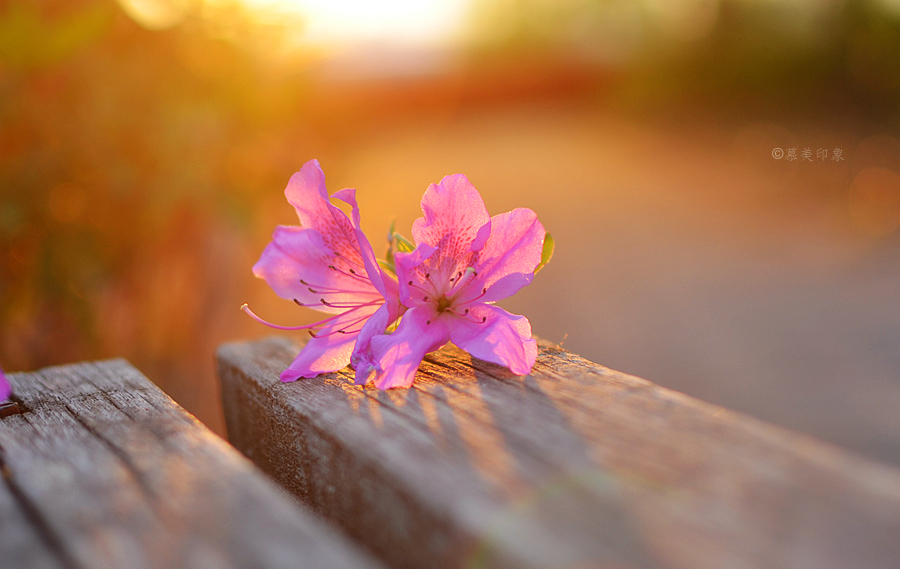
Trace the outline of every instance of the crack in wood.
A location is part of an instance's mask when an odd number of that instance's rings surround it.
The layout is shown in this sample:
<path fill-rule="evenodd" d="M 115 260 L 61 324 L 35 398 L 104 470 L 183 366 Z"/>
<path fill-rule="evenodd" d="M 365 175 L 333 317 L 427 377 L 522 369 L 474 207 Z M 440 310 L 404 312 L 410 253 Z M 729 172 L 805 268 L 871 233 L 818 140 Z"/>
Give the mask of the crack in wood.
<path fill-rule="evenodd" d="M 64 407 L 70 416 L 93 437 L 104 445 L 110 452 L 114 456 L 122 463 L 126 470 L 133 478 L 144 495 L 152 509 L 156 510 L 158 502 L 158 495 L 147 481 L 144 475 L 131 459 L 126 452 L 115 444 L 99 430 L 85 420 L 66 403 Z"/>
<path fill-rule="evenodd" d="M 0 474 L 14 501 L 51 554 L 56 558 L 65 569 L 85 569 L 76 560 L 72 553 L 65 547 L 63 539 L 57 534 L 43 515 L 36 503 L 30 499 L 19 485 L 7 461 L 5 450 L 0 445 Z"/>

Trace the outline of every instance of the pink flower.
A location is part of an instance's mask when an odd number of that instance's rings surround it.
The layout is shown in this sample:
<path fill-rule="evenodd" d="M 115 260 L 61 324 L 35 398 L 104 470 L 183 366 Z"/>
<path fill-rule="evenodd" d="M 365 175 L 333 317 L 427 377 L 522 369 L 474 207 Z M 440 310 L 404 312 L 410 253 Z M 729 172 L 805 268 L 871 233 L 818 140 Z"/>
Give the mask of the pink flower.
<path fill-rule="evenodd" d="M 283 330 L 308 329 L 313 337 L 281 376 L 281 381 L 293 381 L 301 377 L 312 377 L 344 368 L 350 362 L 354 351 L 366 348 L 370 338 L 383 332 L 401 313 L 397 281 L 382 270 L 377 263 L 371 246 L 360 229 L 360 218 L 354 189 L 344 189 L 331 196 L 350 205 L 352 209 L 352 220 L 330 201 L 325 186 L 324 175 L 317 160 L 311 160 L 292 176 L 285 191 L 286 198 L 296 210 L 302 226 L 279 226 L 253 269 L 255 275 L 265 280 L 279 296 L 303 306 L 329 314 L 327 318 L 307 326 L 279 326 L 266 322 L 255 315 L 245 305 L 241 308 L 262 323 Z"/>
<path fill-rule="evenodd" d="M 11 394 L 11 387 L 5 375 L 0 368 L 0 402 L 7 400 Z"/>
<path fill-rule="evenodd" d="M 522 208 L 490 218 L 478 192 L 464 175 L 446 176 L 440 183 L 430 185 L 421 202 L 424 217 L 415 222 L 412 230 L 417 246 L 413 252 L 395 254 L 401 304 L 409 308 L 393 334 L 376 336 L 357 354 L 356 383 L 363 384 L 374 375 L 376 386 L 382 389 L 411 386 L 423 356 L 451 341 L 477 358 L 508 367 L 515 374 L 524 375 L 530 372 L 536 359 L 537 349 L 528 320 L 497 307 L 493 303 L 509 296 L 531 282 L 542 259 L 545 230 L 532 210 Z"/>

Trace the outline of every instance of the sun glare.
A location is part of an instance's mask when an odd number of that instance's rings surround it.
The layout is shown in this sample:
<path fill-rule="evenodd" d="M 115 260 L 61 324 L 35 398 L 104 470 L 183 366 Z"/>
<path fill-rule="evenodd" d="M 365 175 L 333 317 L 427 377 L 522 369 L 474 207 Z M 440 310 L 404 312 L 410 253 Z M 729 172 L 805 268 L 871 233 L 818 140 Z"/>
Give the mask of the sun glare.
<path fill-rule="evenodd" d="M 263 18 L 269 18 L 286 13 L 304 18 L 305 24 L 301 42 L 318 45 L 337 45 L 356 44 L 377 41 L 433 45 L 451 41 L 459 31 L 469 4 L 469 0 L 380 0 L 376 2 L 369 0 L 240 0 L 249 10 Z"/>

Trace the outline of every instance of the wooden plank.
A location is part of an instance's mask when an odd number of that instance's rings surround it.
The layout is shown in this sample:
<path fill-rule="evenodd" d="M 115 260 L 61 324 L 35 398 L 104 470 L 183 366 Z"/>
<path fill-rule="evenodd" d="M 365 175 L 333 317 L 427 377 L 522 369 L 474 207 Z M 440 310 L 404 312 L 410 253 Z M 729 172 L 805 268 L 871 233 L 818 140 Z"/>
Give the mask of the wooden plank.
<path fill-rule="evenodd" d="M 0 418 L 0 568 L 194 568 L 379 567 L 383 566 L 264 477 L 251 463 L 189 415 L 123 359 L 49 368 L 33 373 L 8 374 L 23 412 Z"/>
<path fill-rule="evenodd" d="M 900 473 L 824 443 L 694 399 L 588 361 L 544 342 L 532 374 L 520 379 L 501 367 L 476 360 L 452 347 L 425 358 L 413 389 L 383 392 L 354 385 L 347 371 L 282 385 L 277 377 L 300 348 L 284 337 L 224 345 L 218 355 L 228 433 L 232 443 L 288 489 L 395 566 L 404 568 L 523 567 L 811 568 L 895 568 L 900 558 Z"/>

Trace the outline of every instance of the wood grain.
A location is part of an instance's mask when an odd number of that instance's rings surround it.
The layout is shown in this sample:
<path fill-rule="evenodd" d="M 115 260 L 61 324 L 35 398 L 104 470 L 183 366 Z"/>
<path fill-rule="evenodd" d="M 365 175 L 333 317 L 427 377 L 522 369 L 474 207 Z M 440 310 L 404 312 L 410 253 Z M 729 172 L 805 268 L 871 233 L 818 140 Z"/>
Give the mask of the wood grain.
<path fill-rule="evenodd" d="M 0 567 L 9 568 L 257 568 L 382 567 L 376 561 L 273 484 L 237 452 L 195 420 L 123 359 L 50 368 L 33 373 L 8 374 L 24 412 L 0 419 Z"/>
<path fill-rule="evenodd" d="M 500 367 L 477 360 L 452 347 L 425 358 L 413 389 L 384 391 L 354 386 L 348 371 L 283 385 L 277 377 L 300 349 L 287 338 L 272 338 L 262 341 L 224 345 L 218 352 L 228 435 L 233 444 L 297 496 L 395 566 L 405 568 L 509 567 L 539 568 L 635 567 L 702 568 L 896 568 L 900 559 L 900 472 L 828 445 L 600 366 L 544 342 L 533 373 L 523 379 Z"/>

